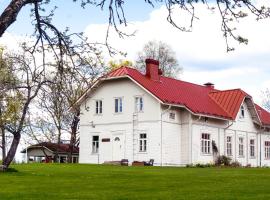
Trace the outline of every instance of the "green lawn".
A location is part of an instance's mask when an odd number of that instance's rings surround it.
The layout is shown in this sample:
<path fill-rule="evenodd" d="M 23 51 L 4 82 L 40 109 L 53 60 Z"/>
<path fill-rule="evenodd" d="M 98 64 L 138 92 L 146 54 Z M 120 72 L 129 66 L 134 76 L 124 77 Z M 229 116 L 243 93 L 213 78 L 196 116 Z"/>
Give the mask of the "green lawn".
<path fill-rule="evenodd" d="M 59 199 L 107 199 L 111 200 L 118 199 L 160 199 L 164 200 L 169 199 L 216 199 L 270 199 L 270 169 L 248 168 L 244 169 L 222 168 L 188 168 L 130 167 L 94 165 L 43 164 L 13 165 L 19 172 L 0 173 L 0 200 L 14 199 L 18 200 L 27 199 Z"/>

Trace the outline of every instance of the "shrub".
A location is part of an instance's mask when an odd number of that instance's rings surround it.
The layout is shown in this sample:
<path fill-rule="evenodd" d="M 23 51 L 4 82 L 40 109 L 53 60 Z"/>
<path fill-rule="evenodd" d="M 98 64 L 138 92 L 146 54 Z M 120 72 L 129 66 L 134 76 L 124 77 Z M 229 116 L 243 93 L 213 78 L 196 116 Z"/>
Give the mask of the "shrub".
<path fill-rule="evenodd" d="M 226 166 L 230 166 L 231 162 L 231 158 L 224 155 L 220 155 L 222 156 L 218 156 L 215 162 L 215 165 L 218 166 L 222 166 L 222 165 Z"/>
<path fill-rule="evenodd" d="M 237 162 L 239 161 L 235 161 L 231 163 L 230 166 L 233 167 L 241 167 L 241 163 Z"/>

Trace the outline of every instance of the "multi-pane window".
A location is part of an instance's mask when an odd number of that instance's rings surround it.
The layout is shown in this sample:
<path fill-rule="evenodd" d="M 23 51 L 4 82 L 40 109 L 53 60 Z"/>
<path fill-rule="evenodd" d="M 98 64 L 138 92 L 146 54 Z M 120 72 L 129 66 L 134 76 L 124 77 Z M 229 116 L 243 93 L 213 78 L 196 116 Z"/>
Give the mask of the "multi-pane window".
<path fill-rule="evenodd" d="M 99 151 L 99 136 L 92 136 L 92 153 L 98 153 Z"/>
<path fill-rule="evenodd" d="M 239 156 L 242 157 L 244 156 L 244 138 L 243 137 L 239 137 Z"/>
<path fill-rule="evenodd" d="M 143 98 L 141 97 L 135 97 L 135 111 L 138 112 L 142 112 L 143 110 Z"/>
<path fill-rule="evenodd" d="M 252 139 L 250 141 L 250 157 L 255 157 L 255 141 L 256 140 Z"/>
<path fill-rule="evenodd" d="M 210 154 L 210 134 L 204 133 L 202 133 L 201 138 L 201 153 L 206 154 Z"/>
<path fill-rule="evenodd" d="M 240 113 L 240 118 L 244 118 L 245 116 L 245 111 L 244 106 L 241 106 Z"/>
<path fill-rule="evenodd" d="M 174 112 L 170 112 L 169 115 L 169 119 L 174 120 L 175 120 L 175 113 Z"/>
<path fill-rule="evenodd" d="M 227 136 L 226 146 L 227 156 L 231 156 L 232 154 L 232 137 L 231 136 Z"/>
<path fill-rule="evenodd" d="M 96 100 L 96 114 L 102 114 L 102 100 Z"/>
<path fill-rule="evenodd" d="M 147 134 L 145 133 L 141 133 L 139 139 L 139 151 L 142 152 L 146 152 L 147 150 Z"/>
<path fill-rule="evenodd" d="M 270 159 L 270 141 L 265 141 L 265 159 Z"/>
<path fill-rule="evenodd" d="M 122 113 L 123 109 L 122 100 L 123 102 L 122 98 L 115 98 L 115 113 Z"/>

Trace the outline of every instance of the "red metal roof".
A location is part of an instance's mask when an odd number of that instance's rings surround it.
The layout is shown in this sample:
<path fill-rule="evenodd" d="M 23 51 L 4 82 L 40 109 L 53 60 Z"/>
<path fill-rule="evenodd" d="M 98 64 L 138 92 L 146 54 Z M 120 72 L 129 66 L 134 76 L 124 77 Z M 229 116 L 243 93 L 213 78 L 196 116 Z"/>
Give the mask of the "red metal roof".
<path fill-rule="evenodd" d="M 212 88 L 183 81 L 163 76 L 160 76 L 160 81 L 155 81 L 150 79 L 135 69 L 127 67 L 122 67 L 116 70 L 115 70 L 108 74 L 102 78 L 110 78 L 127 76 L 129 77 L 142 86 L 157 98 L 164 103 L 172 104 L 182 106 L 184 106 L 192 112 L 196 114 L 208 115 L 228 119 L 235 119 L 240 107 L 242 103 L 246 97 L 251 97 L 246 93 L 240 89 L 228 90 L 221 91 Z M 261 115 L 259 115 L 261 121 L 265 124 L 270 124 L 270 114 L 266 111 L 261 108 Z M 256 106 L 257 111 L 258 113 L 258 106 Z"/>
<path fill-rule="evenodd" d="M 255 105 L 256 109 L 259 116 L 261 120 L 263 125 L 270 125 L 270 116 L 269 112 L 268 112 L 264 109 L 258 105 L 256 103 Z"/>

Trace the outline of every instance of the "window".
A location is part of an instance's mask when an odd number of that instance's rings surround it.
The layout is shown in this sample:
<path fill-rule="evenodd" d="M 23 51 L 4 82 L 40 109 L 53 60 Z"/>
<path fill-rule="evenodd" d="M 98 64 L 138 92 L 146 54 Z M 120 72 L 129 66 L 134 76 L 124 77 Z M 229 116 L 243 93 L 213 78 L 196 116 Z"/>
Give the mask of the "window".
<path fill-rule="evenodd" d="M 244 106 L 241 106 L 240 113 L 241 111 L 240 116 L 240 118 L 244 118 L 245 116 L 245 111 Z"/>
<path fill-rule="evenodd" d="M 232 137 L 231 136 L 227 136 L 226 151 L 227 149 L 227 156 L 232 156 Z"/>
<path fill-rule="evenodd" d="M 252 139 L 250 141 L 250 157 L 255 157 L 255 141 L 256 140 Z"/>
<path fill-rule="evenodd" d="M 242 157 L 244 156 L 244 138 L 243 137 L 239 137 L 239 156 Z"/>
<path fill-rule="evenodd" d="M 201 142 L 201 153 L 206 154 L 210 154 L 210 134 L 204 133 L 202 133 Z"/>
<path fill-rule="evenodd" d="M 140 133 L 139 144 L 139 151 L 142 152 L 146 152 L 147 150 L 147 134 L 146 133 L 142 133 L 141 135 Z"/>
<path fill-rule="evenodd" d="M 96 114 L 102 114 L 102 100 L 96 100 Z"/>
<path fill-rule="evenodd" d="M 143 110 L 143 98 L 141 97 L 135 97 L 135 111 L 138 112 L 142 112 Z"/>
<path fill-rule="evenodd" d="M 98 153 L 99 151 L 99 136 L 92 136 L 92 153 Z"/>
<path fill-rule="evenodd" d="M 115 98 L 115 113 L 122 113 L 123 109 L 122 104 L 122 98 Z"/>
<path fill-rule="evenodd" d="M 270 159 L 270 141 L 265 141 L 265 159 Z"/>
<path fill-rule="evenodd" d="M 169 115 L 169 119 L 174 120 L 175 120 L 175 113 L 174 112 L 170 112 Z"/>

